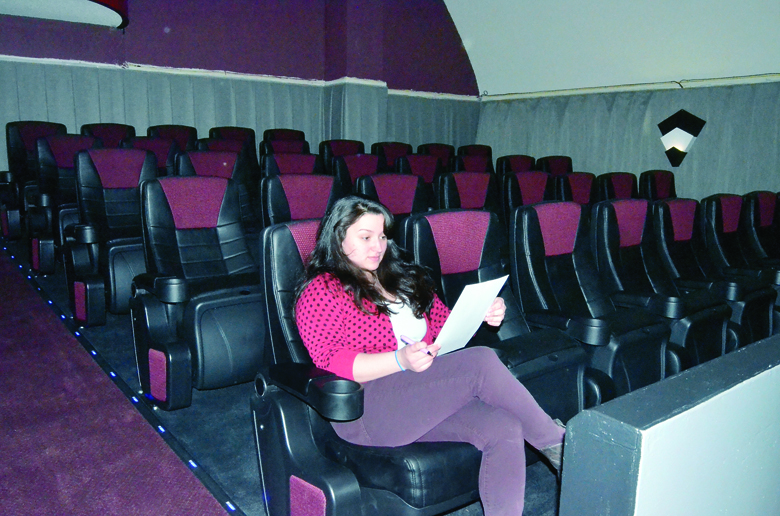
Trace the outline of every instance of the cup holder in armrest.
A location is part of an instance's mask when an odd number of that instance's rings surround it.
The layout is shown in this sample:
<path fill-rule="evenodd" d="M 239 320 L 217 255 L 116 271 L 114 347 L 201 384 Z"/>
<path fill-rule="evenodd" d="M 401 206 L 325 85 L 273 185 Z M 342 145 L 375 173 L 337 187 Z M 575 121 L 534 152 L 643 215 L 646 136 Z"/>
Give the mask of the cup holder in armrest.
<path fill-rule="evenodd" d="M 307 364 L 299 364 L 290 363 L 271 366 L 268 372 L 268 378 L 271 382 L 305 402 L 327 419 L 338 421 L 347 421 L 359 418 L 363 412 L 363 387 L 360 383 L 337 376 L 329 372 Z"/>
<path fill-rule="evenodd" d="M 685 316 L 686 309 L 684 300 L 680 297 L 657 294 L 651 298 L 648 307 L 652 312 L 669 319 L 679 319 Z"/>
<path fill-rule="evenodd" d="M 175 277 L 157 277 L 154 281 L 154 292 L 156 296 L 161 302 L 171 304 L 182 303 L 188 300 L 188 289 L 186 279 Z"/>
<path fill-rule="evenodd" d="M 566 332 L 567 334 L 583 343 L 596 346 L 605 346 L 610 342 L 611 334 L 611 330 L 608 321 L 598 319 L 578 317 L 574 317 L 568 321 Z"/>
<path fill-rule="evenodd" d="M 92 244 L 98 242 L 98 237 L 97 230 L 94 226 L 85 224 L 77 224 L 73 226 L 74 236 L 77 242 L 81 244 Z"/>

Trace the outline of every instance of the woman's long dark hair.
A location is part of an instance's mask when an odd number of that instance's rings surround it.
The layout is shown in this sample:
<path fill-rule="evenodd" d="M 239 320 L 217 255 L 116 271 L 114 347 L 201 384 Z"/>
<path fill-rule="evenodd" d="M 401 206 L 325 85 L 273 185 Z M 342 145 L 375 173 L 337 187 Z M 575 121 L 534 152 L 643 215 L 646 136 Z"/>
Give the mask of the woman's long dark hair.
<path fill-rule="evenodd" d="M 308 284 L 316 277 L 325 273 L 329 273 L 339 280 L 346 291 L 352 294 L 355 305 L 362 311 L 370 313 L 363 305 L 363 300 L 369 300 L 375 305 L 380 313 L 388 313 L 387 301 L 375 286 L 375 278 L 387 293 L 403 300 L 410 305 L 417 318 L 430 311 L 434 297 L 434 285 L 427 271 L 421 266 L 404 261 L 401 257 L 401 251 L 392 239 L 388 239 L 386 252 L 376 271 L 366 271 L 354 265 L 344 253 L 342 244 L 346 236 L 347 229 L 365 214 L 376 214 L 384 216 L 384 233 L 389 236 L 393 223 L 393 217 L 387 208 L 378 202 L 355 196 L 348 196 L 337 201 L 322 220 L 318 229 L 316 244 L 307 267 L 305 280 L 299 287 L 296 294 L 296 301 Z"/>

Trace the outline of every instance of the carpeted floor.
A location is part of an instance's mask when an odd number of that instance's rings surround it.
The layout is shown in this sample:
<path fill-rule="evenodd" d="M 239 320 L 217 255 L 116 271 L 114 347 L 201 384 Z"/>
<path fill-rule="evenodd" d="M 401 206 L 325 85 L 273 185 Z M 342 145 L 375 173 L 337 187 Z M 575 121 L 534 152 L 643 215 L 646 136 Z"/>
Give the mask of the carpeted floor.
<path fill-rule="evenodd" d="M 194 391 L 192 407 L 171 412 L 150 409 L 142 399 L 136 407 L 148 413 L 147 418 L 154 427 L 161 426 L 165 431 L 166 442 L 178 455 L 183 463 L 198 465 L 194 470 L 216 498 L 234 514 L 241 513 L 251 516 L 265 516 L 249 407 L 252 384 L 246 384 L 210 391 Z M 124 387 L 129 397 L 139 392 L 132 341 L 132 332 L 129 315 L 108 315 L 108 325 L 78 330 L 87 348 L 94 347 L 94 359 L 105 364 L 105 369 L 116 374 L 115 383 Z M 544 463 L 535 463 L 527 469 L 526 505 L 525 516 L 557 516 L 558 487 L 554 476 Z M 30 280 L 40 286 L 46 298 L 52 300 L 52 311 L 64 315 L 65 319 L 60 326 L 64 329 L 70 320 L 63 272 L 59 269 L 54 275 L 35 277 Z M 482 512 L 480 504 L 476 503 L 454 512 L 453 516 L 481 516 Z M 24 254 L 16 243 L 8 242 L 8 250 L 11 255 Z M 25 265 L 24 256 L 16 258 L 16 262 Z"/>
<path fill-rule="evenodd" d="M 0 442 L 0 514 L 135 514 L 140 515 L 225 514 L 225 510 L 110 379 L 54 312 L 23 277 L 5 254 L 0 253 L 0 390 L 0 417 L 5 436 Z"/>

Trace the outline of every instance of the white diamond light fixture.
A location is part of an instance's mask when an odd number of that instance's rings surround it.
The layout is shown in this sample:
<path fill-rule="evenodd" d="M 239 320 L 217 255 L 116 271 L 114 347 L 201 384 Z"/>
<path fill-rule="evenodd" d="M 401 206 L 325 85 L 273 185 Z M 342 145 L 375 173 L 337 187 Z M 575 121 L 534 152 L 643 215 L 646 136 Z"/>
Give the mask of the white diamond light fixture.
<path fill-rule="evenodd" d="M 678 167 L 685 157 L 706 123 L 705 121 L 684 110 L 680 110 L 657 125 L 662 135 L 661 140 L 666 150 L 666 154 L 672 167 Z"/>

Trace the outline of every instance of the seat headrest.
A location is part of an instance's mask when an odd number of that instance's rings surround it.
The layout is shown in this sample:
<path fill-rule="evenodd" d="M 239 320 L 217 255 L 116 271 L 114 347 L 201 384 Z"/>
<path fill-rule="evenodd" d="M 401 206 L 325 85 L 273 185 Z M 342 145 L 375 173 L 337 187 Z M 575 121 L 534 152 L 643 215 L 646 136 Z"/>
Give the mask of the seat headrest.
<path fill-rule="evenodd" d="M 620 247 L 629 247 L 641 244 L 646 219 L 648 202 L 642 199 L 625 199 L 612 202 L 612 205 L 615 211 L 620 237 Z"/>
<path fill-rule="evenodd" d="M 635 175 L 628 173 L 614 173 L 610 178 L 615 196 L 618 199 L 631 199 L 633 192 L 633 187 L 635 179 Z"/>
<path fill-rule="evenodd" d="M 756 195 L 759 213 L 759 227 L 767 227 L 773 225 L 775 213 L 775 208 L 777 200 L 777 196 L 773 192 L 760 191 Z"/>
<path fill-rule="evenodd" d="M 72 135 L 54 135 L 45 137 L 58 168 L 74 168 L 74 157 L 79 151 L 91 148 L 95 145 L 96 139 L 88 136 Z"/>
<path fill-rule="evenodd" d="M 323 217 L 327 209 L 333 187 L 334 180 L 333 176 L 319 175 L 280 175 L 278 178 L 283 187 L 290 211 L 291 220 L 297 220 L 319 218 Z"/>
<path fill-rule="evenodd" d="M 235 168 L 236 161 L 238 156 L 237 152 L 207 151 L 196 151 L 187 153 L 197 176 L 219 177 L 228 179 L 232 178 Z"/>
<path fill-rule="evenodd" d="M 135 149 L 89 149 L 88 153 L 100 178 L 103 188 L 109 189 L 132 188 L 138 187 L 142 170 L 147 154 L 145 150 Z"/>
<path fill-rule="evenodd" d="M 544 196 L 549 178 L 549 173 L 538 171 L 515 172 L 515 174 L 520 190 L 523 205 L 535 204 L 544 200 Z"/>
<path fill-rule="evenodd" d="M 376 192 L 380 202 L 387 207 L 393 215 L 406 214 L 411 213 L 413 208 L 415 195 L 419 179 L 415 176 L 396 174 L 378 174 L 371 177 Z"/>
<path fill-rule="evenodd" d="M 274 154 L 273 158 L 277 165 L 280 175 L 311 175 L 315 170 L 315 164 L 317 156 L 313 154 Z"/>
<path fill-rule="evenodd" d="M 378 156 L 370 154 L 359 154 L 357 155 L 348 155 L 340 157 L 342 158 L 347 166 L 350 178 L 354 181 L 358 178 L 367 175 L 374 174 L 377 172 L 378 164 Z"/>
<path fill-rule="evenodd" d="M 532 206 L 536 213 L 542 235 L 546 257 L 568 254 L 573 252 L 582 211 L 581 205 L 573 202 L 557 202 L 553 203 L 544 203 Z"/>
<path fill-rule="evenodd" d="M 312 220 L 305 220 L 292 222 L 287 224 L 294 241 L 298 249 L 304 267 L 308 265 L 310 255 L 316 244 L 317 233 L 320 222 L 317 218 Z"/>
<path fill-rule="evenodd" d="M 477 270 L 480 266 L 481 259 L 485 241 L 491 218 L 491 213 L 482 211 L 450 211 L 424 215 L 431 228 L 435 245 L 440 259 L 440 266 L 442 274 L 455 274 Z"/>
<path fill-rule="evenodd" d="M 432 183 L 436 172 L 439 166 L 441 158 L 435 155 L 412 155 L 410 154 L 405 157 L 409 163 L 410 169 L 413 175 L 421 177 L 427 183 Z"/>
<path fill-rule="evenodd" d="M 458 194 L 460 198 L 460 207 L 466 209 L 479 209 L 484 207 L 486 200 L 490 178 L 490 174 L 485 172 L 458 172 L 453 174 L 454 179 L 458 190 Z"/>
<path fill-rule="evenodd" d="M 738 230 L 740 214 L 742 203 L 742 197 L 737 195 L 726 194 L 719 196 L 719 199 L 722 216 L 722 225 L 724 233 L 732 233 Z"/>
<path fill-rule="evenodd" d="M 212 228 L 217 227 L 220 211 L 229 180 L 218 177 L 207 177 L 191 176 L 189 177 L 178 177 L 162 178 L 158 180 L 167 199 L 173 218 L 176 229 L 189 229 Z"/>
<path fill-rule="evenodd" d="M 694 200 L 690 199 L 677 199 L 663 202 L 668 206 L 674 237 L 674 241 L 687 241 L 691 239 L 693 234 L 695 215 L 698 203 Z"/>

